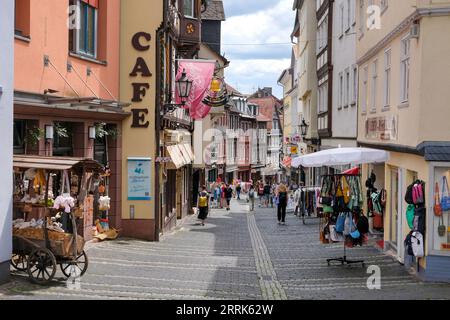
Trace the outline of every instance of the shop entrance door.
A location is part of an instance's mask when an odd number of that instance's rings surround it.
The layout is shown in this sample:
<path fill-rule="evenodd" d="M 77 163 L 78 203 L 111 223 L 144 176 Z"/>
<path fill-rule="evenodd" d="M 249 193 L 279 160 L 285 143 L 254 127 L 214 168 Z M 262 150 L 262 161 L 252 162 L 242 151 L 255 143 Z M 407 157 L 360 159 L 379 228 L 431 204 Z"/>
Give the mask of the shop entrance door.
<path fill-rule="evenodd" d="M 398 251 L 397 249 L 398 243 L 398 231 L 399 209 L 399 193 L 400 195 L 399 188 L 399 171 L 396 167 L 391 169 L 390 186 L 390 217 L 389 215 L 390 223 L 390 243 L 395 254 L 397 255 Z"/>

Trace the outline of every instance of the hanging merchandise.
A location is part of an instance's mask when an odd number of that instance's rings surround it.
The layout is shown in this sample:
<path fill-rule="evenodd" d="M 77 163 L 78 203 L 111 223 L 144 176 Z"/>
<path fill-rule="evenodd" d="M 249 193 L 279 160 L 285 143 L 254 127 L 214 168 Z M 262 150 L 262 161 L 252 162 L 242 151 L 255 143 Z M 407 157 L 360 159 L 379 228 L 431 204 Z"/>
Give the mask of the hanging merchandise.
<path fill-rule="evenodd" d="M 336 225 L 336 231 L 340 233 L 343 233 L 345 228 L 346 213 L 340 213 L 337 220 Z"/>
<path fill-rule="evenodd" d="M 110 210 L 110 197 L 106 196 L 101 196 L 99 199 L 99 210 L 101 211 L 105 211 Z"/>
<path fill-rule="evenodd" d="M 412 184 L 408 186 L 407 189 L 405 196 L 405 202 L 409 204 L 414 204 L 413 197 L 413 190 L 414 184 Z"/>
<path fill-rule="evenodd" d="M 424 257 L 424 248 L 423 237 L 422 233 L 416 231 L 412 233 L 411 238 L 411 245 L 414 256 L 418 258 Z"/>
<path fill-rule="evenodd" d="M 450 211 L 450 197 L 448 183 L 447 178 L 445 175 L 443 178 L 443 182 L 441 200 L 441 207 L 442 211 Z"/>
<path fill-rule="evenodd" d="M 414 228 L 414 224 L 415 210 L 415 206 L 413 205 L 408 205 L 406 212 L 406 216 L 408 225 L 411 230 L 415 229 Z"/>
<path fill-rule="evenodd" d="M 442 216 L 442 209 L 440 201 L 439 192 L 439 185 L 437 181 L 435 185 L 435 189 L 434 204 L 433 209 L 435 216 Z"/>
<path fill-rule="evenodd" d="M 414 204 L 416 205 L 420 205 L 424 203 L 424 195 L 423 191 L 424 187 L 424 183 L 420 181 L 417 181 L 414 185 L 412 191 L 412 195 Z"/>
<path fill-rule="evenodd" d="M 439 237 L 444 237 L 446 233 L 447 229 L 444 223 L 444 220 L 442 215 L 441 214 L 438 228 L 438 233 Z"/>

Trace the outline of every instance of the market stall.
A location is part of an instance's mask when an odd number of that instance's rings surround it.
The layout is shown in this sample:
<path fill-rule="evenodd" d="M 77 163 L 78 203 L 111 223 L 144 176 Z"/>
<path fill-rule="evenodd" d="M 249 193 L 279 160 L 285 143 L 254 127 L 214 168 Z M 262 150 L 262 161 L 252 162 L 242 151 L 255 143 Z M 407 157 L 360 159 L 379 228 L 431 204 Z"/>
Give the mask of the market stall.
<path fill-rule="evenodd" d="M 32 281 L 39 284 L 46 284 L 52 280 L 56 271 L 56 265 L 59 264 L 65 276 L 70 277 L 75 269 L 80 277 L 86 272 L 88 264 L 87 256 L 83 249 L 85 240 L 92 238 L 95 211 L 101 220 L 108 209 L 109 197 L 105 196 L 106 190 L 104 182 L 105 172 L 103 167 L 96 161 L 89 159 L 28 156 L 15 156 L 13 165 L 14 169 L 13 236 L 13 256 L 11 262 L 16 269 L 27 272 Z M 100 206 L 98 200 L 102 198 Z"/>
<path fill-rule="evenodd" d="M 363 211 L 363 201 L 361 181 L 359 170 L 353 169 L 343 174 L 323 175 L 319 202 L 323 209 L 323 213 L 320 224 L 320 238 L 323 243 L 335 243 L 342 242 L 344 245 L 344 252 L 343 257 L 327 259 L 328 266 L 333 261 L 340 262 L 342 265 L 360 263 L 364 266 L 364 261 L 360 260 L 354 261 L 347 259 L 347 248 L 362 245 L 366 242 L 367 238 L 366 236 L 369 230 L 368 225 L 368 220 Z M 389 154 L 385 151 L 363 148 L 337 148 L 323 151 L 299 157 L 293 160 L 292 166 L 297 167 L 319 167 L 345 165 L 358 165 L 366 163 L 386 162 L 389 158 Z"/>

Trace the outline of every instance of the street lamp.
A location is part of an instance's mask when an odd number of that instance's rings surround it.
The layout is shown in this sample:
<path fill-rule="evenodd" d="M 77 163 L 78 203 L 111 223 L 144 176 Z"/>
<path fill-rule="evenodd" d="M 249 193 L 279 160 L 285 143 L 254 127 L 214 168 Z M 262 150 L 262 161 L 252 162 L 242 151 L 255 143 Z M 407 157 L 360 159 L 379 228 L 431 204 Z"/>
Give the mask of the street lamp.
<path fill-rule="evenodd" d="M 301 125 L 300 124 L 301 134 L 304 139 L 306 137 L 309 125 L 306 123 L 305 119 L 303 119 Z"/>
<path fill-rule="evenodd" d="M 88 138 L 91 140 L 95 140 L 96 138 L 96 127 L 94 126 L 89 126 L 88 131 Z"/>
<path fill-rule="evenodd" d="M 181 106 L 185 105 L 187 99 L 190 95 L 192 88 L 193 81 L 189 80 L 187 77 L 186 71 L 184 70 L 183 69 L 182 75 L 180 79 L 176 81 L 176 85 L 178 89 L 178 94 L 181 100 Z"/>
<path fill-rule="evenodd" d="M 52 141 L 54 137 L 54 129 L 53 125 L 45 125 L 45 138 L 48 143 L 51 139 Z"/>
<path fill-rule="evenodd" d="M 169 102 L 169 103 L 165 105 L 164 108 L 164 114 L 171 113 L 172 113 L 178 108 L 186 106 L 186 102 L 190 95 L 191 94 L 193 81 L 189 80 L 189 78 L 188 78 L 185 70 L 183 70 L 182 74 L 180 79 L 176 80 L 176 86 L 179 98 L 181 99 L 181 104 L 176 104 L 170 103 L 171 102 L 171 98 L 169 98 Z"/>

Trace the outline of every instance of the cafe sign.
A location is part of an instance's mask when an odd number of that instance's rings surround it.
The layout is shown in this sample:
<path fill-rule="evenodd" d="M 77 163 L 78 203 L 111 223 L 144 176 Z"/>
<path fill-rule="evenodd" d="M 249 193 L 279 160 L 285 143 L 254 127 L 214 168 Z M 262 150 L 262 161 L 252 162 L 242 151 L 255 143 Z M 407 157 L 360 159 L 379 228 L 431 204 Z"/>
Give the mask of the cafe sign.
<path fill-rule="evenodd" d="M 392 116 L 375 117 L 367 119 L 365 125 L 365 133 L 366 139 L 378 140 L 385 141 L 396 141 L 398 138 L 398 116 L 390 115 Z"/>

